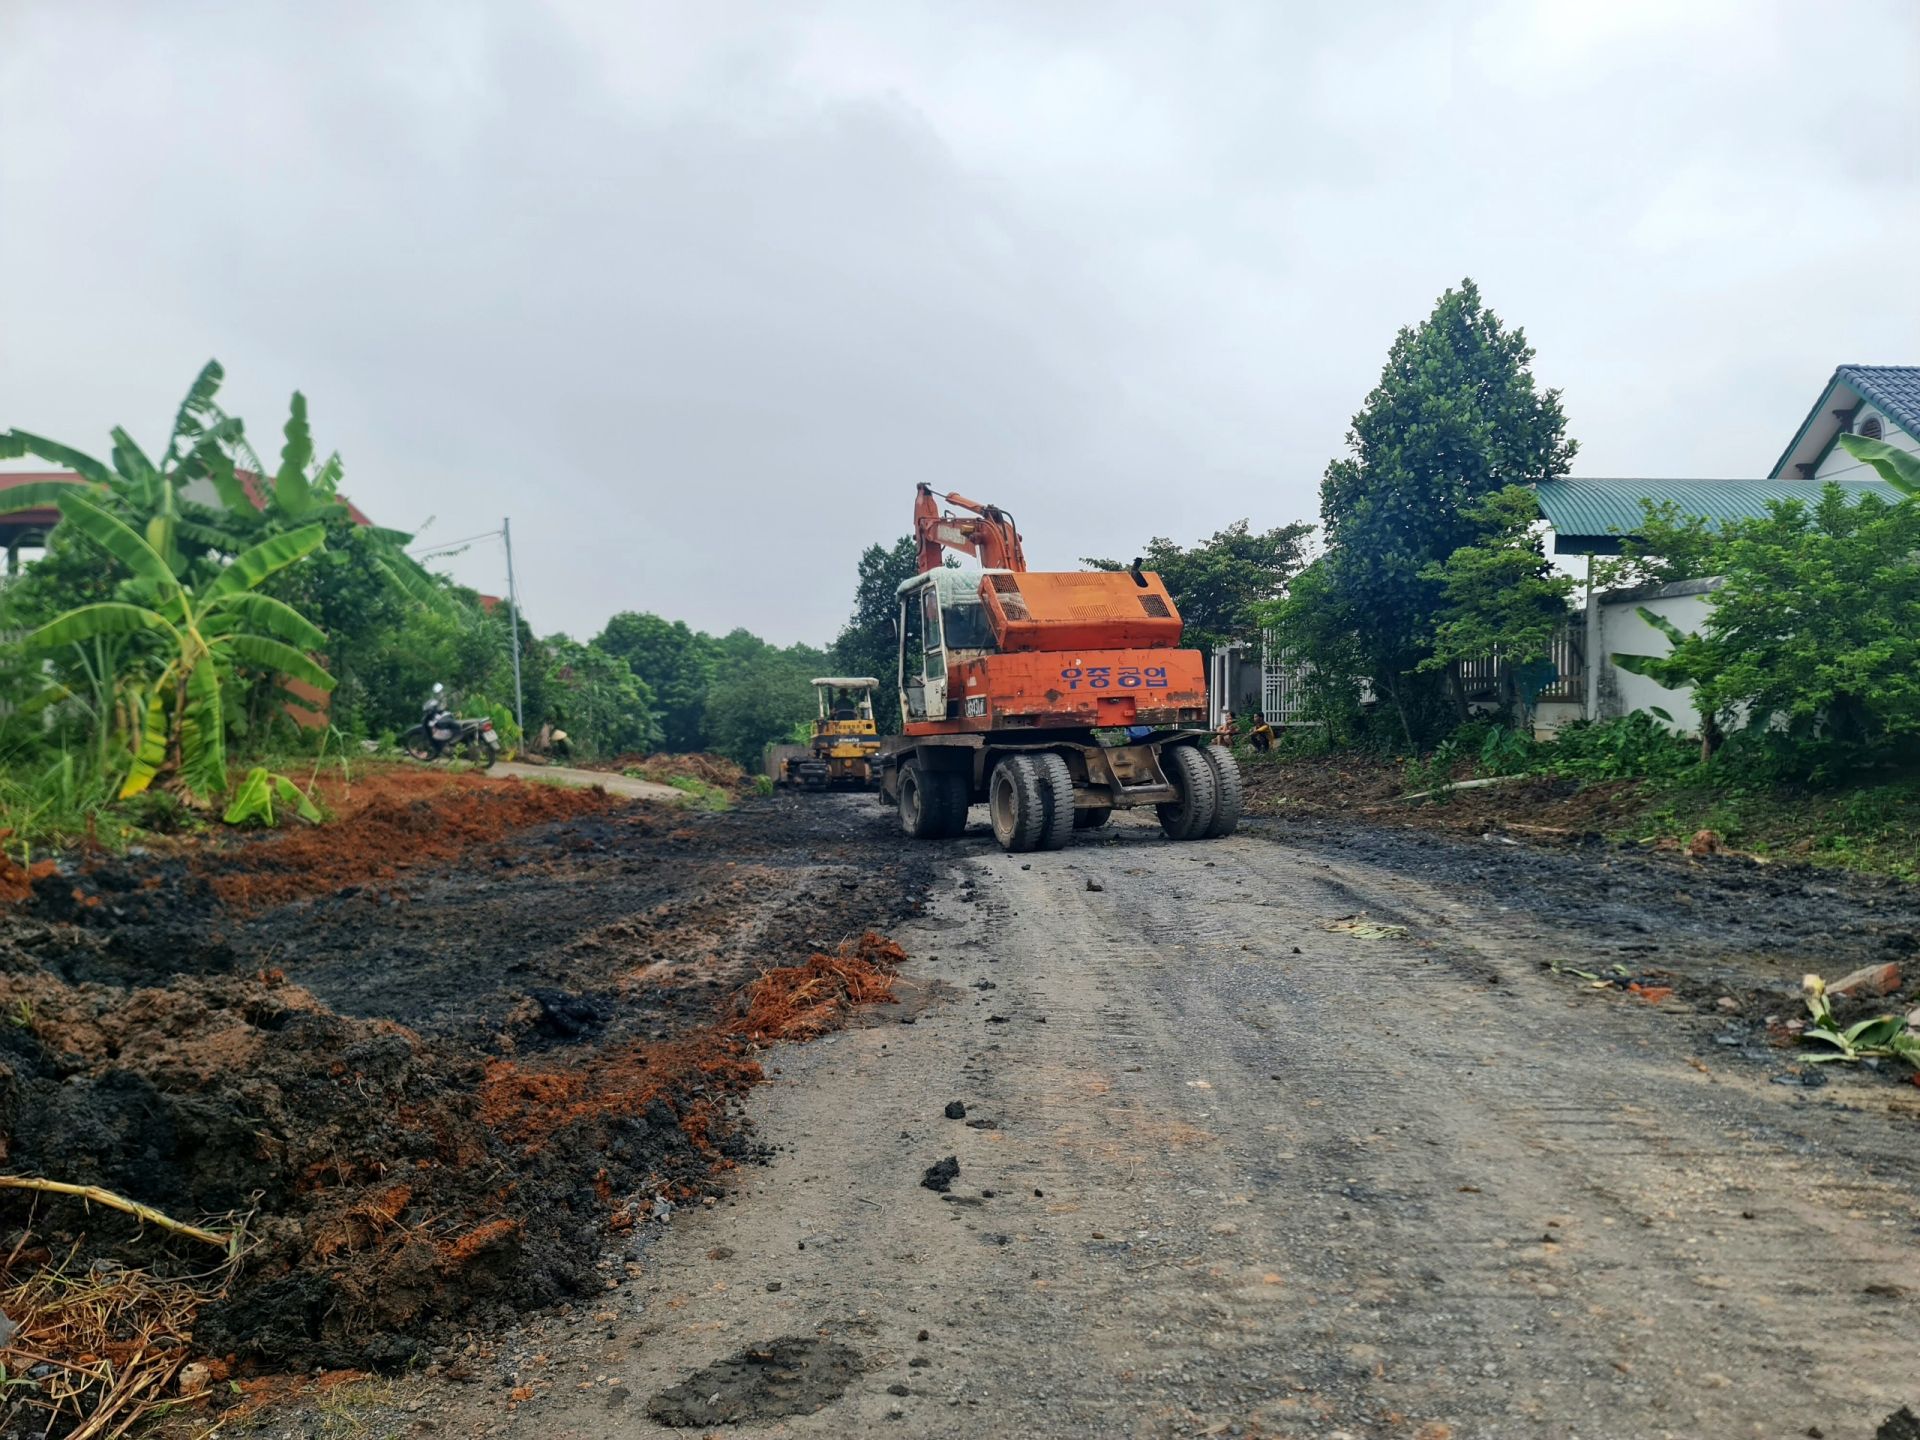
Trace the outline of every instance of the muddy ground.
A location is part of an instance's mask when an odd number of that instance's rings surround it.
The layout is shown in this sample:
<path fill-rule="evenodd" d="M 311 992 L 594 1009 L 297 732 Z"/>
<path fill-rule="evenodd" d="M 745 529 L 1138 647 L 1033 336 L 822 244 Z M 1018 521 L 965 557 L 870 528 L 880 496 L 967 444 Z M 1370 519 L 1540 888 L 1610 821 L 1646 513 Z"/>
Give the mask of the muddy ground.
<path fill-rule="evenodd" d="M 453 1363 L 257 1418 L 259 1435 L 782 1436 L 1319 1437 L 1323 1440 L 1587 1440 L 1806 1435 L 1865 1440 L 1919 1394 L 1920 1091 L 1892 1072 L 1812 1070 L 1770 1017 L 1794 1014 L 1799 973 L 1897 960 L 1908 1004 L 1920 964 L 1920 891 L 1898 885 L 1583 842 L 1539 847 L 1324 819 L 1254 822 L 1229 842 L 1173 846 L 1132 820 L 1050 856 L 1004 857 L 978 829 L 943 850 L 933 903 L 897 929 L 928 1003 L 911 1015 L 878 1009 L 829 1042 L 785 1054 L 782 1077 L 747 1102 L 771 1153 L 734 1173 L 724 1202 L 651 1231 L 635 1282 L 592 1313 L 538 1316 L 476 1340 Z M 888 816 L 827 796 L 851 828 L 886 835 Z M 1597 988 L 1571 969 L 1607 974 L 1619 963 L 1637 978 Z"/>
<path fill-rule="evenodd" d="M 400 796 L 370 856 L 333 856 L 308 836 L 279 864 L 262 845 L 198 862 L 148 860 L 36 881 L 33 902 L 0 924 L 0 1004 L 29 1011 L 5 1032 L 14 1171 L 61 1168 L 192 1214 L 256 1207 L 264 1241 L 230 1300 L 202 1317 L 208 1345 L 265 1366 L 374 1368 L 224 1426 L 260 1436 L 842 1434 L 1379 1438 L 1866 1435 L 1920 1391 L 1912 1328 L 1920 1312 L 1920 1096 L 1903 1071 L 1809 1067 L 1789 1030 L 1800 974 L 1896 962 L 1900 991 L 1841 1013 L 1913 1005 L 1920 974 L 1920 888 L 1727 856 L 1654 853 L 1581 836 L 1426 830 L 1320 811 L 1251 820 L 1232 841 L 1174 846 L 1127 817 L 1055 855 L 1001 856 L 979 827 L 950 846 L 903 845 L 891 815 L 863 797 L 791 797 L 706 816 L 578 796 L 496 815 Z M 877 926 L 905 944 L 800 973 L 855 998 L 899 964 L 901 1004 L 866 1009 L 818 1046 L 756 1049 L 780 1033 L 819 1033 L 743 983 Z M 45 1206 L 34 1221 L 150 1261 L 156 1238 Z"/>
<path fill-rule="evenodd" d="M 339 824 L 176 855 L 100 859 L 39 874 L 0 926 L 0 1127 L 6 1171 L 99 1186 L 186 1220 L 246 1216 L 250 1249 L 226 1297 L 200 1312 L 195 1348 L 237 1368 L 401 1367 L 451 1335 L 599 1294 L 627 1279 L 609 1245 L 623 1230 L 704 1196 L 755 1143 L 731 1118 L 766 1043 L 845 991 L 839 971 L 789 971 L 780 994 L 750 987 L 757 974 L 849 946 L 846 976 L 887 968 L 889 955 L 858 938 L 912 914 L 926 893 L 933 860 L 839 810 L 767 799 L 718 815 L 519 781 L 397 772 L 363 783 Z M 68 1200 L 0 1195 L 0 1227 L 50 1263 L 208 1269 L 206 1251 Z"/>

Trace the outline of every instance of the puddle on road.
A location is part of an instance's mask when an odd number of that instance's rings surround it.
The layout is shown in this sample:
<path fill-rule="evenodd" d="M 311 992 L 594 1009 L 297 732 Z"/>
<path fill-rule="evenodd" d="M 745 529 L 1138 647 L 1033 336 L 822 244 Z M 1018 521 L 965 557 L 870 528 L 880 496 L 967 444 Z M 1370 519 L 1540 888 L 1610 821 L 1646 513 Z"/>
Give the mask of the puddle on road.
<path fill-rule="evenodd" d="M 858 1372 L 860 1356 L 852 1348 L 810 1336 L 788 1336 L 750 1346 L 695 1373 L 649 1400 L 648 1414 L 660 1424 L 676 1429 L 775 1419 L 814 1412 L 842 1396 Z"/>

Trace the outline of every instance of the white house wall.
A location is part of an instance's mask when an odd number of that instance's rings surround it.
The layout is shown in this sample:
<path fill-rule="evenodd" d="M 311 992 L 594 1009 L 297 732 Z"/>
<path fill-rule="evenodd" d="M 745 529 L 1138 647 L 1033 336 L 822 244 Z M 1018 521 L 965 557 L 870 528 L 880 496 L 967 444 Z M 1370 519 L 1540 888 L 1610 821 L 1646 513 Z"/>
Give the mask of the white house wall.
<path fill-rule="evenodd" d="M 1670 714 L 1672 729 L 1691 734 L 1699 732 L 1699 714 L 1691 699 L 1691 689 L 1673 690 L 1611 663 L 1614 654 L 1668 655 L 1672 647 L 1666 635 L 1645 621 L 1638 612 L 1642 607 L 1689 634 L 1703 627 L 1711 602 L 1706 582 L 1685 582 L 1660 587 L 1653 594 L 1604 599 L 1601 608 L 1602 652 L 1606 658 L 1600 704 L 1605 717 L 1621 716 L 1633 711 L 1660 708 Z"/>
<path fill-rule="evenodd" d="M 1836 442 L 1820 463 L 1814 478 L 1821 479 L 1845 477 L 1856 480 L 1873 478 L 1873 473 Z M 1869 408 L 1862 411 L 1853 424 L 1856 431 L 1860 420 L 1870 415 L 1878 415 L 1884 427 L 1883 439 L 1889 444 L 1912 453 L 1920 453 L 1920 441 L 1882 414 Z"/>

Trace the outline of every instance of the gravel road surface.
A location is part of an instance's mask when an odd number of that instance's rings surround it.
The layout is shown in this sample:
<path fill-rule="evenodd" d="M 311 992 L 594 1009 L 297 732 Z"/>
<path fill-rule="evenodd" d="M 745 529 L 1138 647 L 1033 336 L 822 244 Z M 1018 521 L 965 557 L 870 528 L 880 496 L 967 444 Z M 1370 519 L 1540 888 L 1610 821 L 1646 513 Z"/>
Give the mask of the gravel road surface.
<path fill-rule="evenodd" d="M 1340 831 L 1249 830 L 1228 841 L 1176 845 L 1126 818 L 1056 854 L 1002 856 L 978 830 L 950 848 L 950 868 L 921 920 L 894 933 L 910 953 L 901 1006 L 828 1040 L 782 1050 L 751 1106 L 771 1163 L 742 1170 L 731 1199 L 638 1237 L 639 1277 L 596 1313 L 529 1321 L 467 1386 L 425 1385 L 395 1415 L 444 1434 L 1033 1437 L 1547 1437 L 1866 1436 L 1920 1395 L 1919 1090 L 1864 1072 L 1809 1089 L 1784 1053 L 1755 1043 L 1770 987 L 1784 975 L 1905 953 L 1917 924 L 1912 890 L 1822 883 L 1826 919 L 1803 898 L 1810 883 L 1733 868 Z M 1545 961 L 1592 970 L 1651 951 L 1707 996 L 1724 979 L 1733 1003 L 1660 1003 L 1542 968 Z M 855 827 L 891 823 L 866 800 L 825 799 Z M 959 1166 L 944 1193 L 921 1182 L 947 1156 Z M 513 1404 L 510 1389 L 538 1377 L 539 1399 Z"/>

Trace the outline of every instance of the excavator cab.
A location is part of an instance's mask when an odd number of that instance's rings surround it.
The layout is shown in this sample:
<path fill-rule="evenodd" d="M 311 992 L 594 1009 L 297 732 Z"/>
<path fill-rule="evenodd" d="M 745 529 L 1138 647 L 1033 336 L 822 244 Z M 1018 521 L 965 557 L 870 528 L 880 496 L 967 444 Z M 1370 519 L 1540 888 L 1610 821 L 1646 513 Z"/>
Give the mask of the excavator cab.
<path fill-rule="evenodd" d="M 949 695 L 951 666 L 993 651 L 996 642 L 981 595 L 982 571 L 944 567 L 910 579 L 899 586 L 899 681 L 903 716 L 910 720 L 942 720 L 948 718 L 955 705 L 964 705 L 964 697 Z"/>

